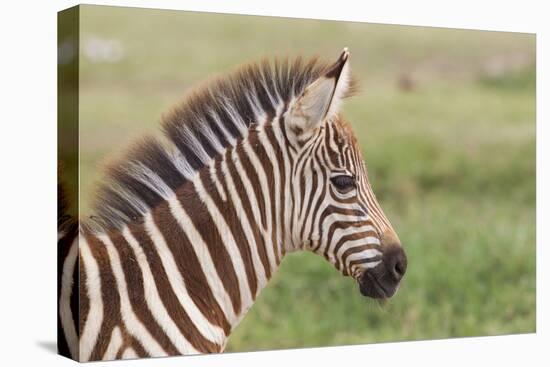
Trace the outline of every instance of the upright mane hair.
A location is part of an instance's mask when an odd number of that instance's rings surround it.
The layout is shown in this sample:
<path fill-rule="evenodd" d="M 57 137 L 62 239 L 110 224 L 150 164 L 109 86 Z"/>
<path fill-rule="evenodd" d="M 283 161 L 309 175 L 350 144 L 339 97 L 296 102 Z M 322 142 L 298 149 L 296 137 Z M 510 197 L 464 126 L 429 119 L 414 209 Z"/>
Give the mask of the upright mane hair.
<path fill-rule="evenodd" d="M 196 172 L 209 163 L 229 147 L 234 146 L 248 135 L 248 129 L 252 123 L 261 125 L 272 118 L 295 97 L 299 96 L 308 85 L 329 69 L 329 65 L 314 58 L 307 60 L 297 58 L 271 61 L 267 60 L 242 66 L 224 76 L 216 78 L 193 90 L 170 114 L 163 118 L 162 127 L 166 142 L 147 135 L 131 147 L 122 159 L 109 165 L 103 182 L 98 188 L 92 208 L 94 213 L 84 225 L 90 229 L 107 231 L 120 228 L 129 223 L 140 219 L 143 215 L 194 176 Z"/>

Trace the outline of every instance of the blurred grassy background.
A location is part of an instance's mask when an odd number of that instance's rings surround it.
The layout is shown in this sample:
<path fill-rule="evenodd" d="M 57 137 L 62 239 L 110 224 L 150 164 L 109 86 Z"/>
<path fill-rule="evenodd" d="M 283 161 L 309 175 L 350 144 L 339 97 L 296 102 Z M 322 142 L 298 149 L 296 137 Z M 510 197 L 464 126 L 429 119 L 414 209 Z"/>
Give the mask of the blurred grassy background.
<path fill-rule="evenodd" d="M 533 332 L 535 326 L 535 35 L 199 13 L 85 6 L 81 10 L 80 118 L 81 138 L 81 215 L 88 215 L 92 189 L 101 176 L 100 166 L 124 150 L 128 143 L 145 132 L 159 133 L 158 120 L 196 83 L 216 74 L 223 73 L 241 63 L 272 55 L 317 55 L 333 61 L 345 45 L 351 49 L 352 68 L 362 87 L 359 95 L 347 101 L 343 113 L 353 125 L 364 152 L 373 188 L 404 244 L 409 257 L 409 269 L 398 295 L 383 307 L 361 296 L 352 280 L 342 278 L 327 262 L 309 253 L 291 254 L 229 341 L 228 351 L 250 350 Z"/>

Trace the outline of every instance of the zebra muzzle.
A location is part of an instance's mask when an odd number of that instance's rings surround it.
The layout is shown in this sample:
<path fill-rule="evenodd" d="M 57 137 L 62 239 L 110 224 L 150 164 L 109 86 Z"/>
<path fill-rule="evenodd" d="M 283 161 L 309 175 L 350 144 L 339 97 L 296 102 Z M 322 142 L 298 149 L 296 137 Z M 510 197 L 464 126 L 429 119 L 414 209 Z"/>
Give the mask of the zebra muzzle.
<path fill-rule="evenodd" d="M 359 285 L 361 294 L 368 297 L 375 298 L 390 298 L 395 294 L 406 271 L 407 265 L 407 258 L 404 251 L 400 245 L 391 245 L 385 249 L 382 259 L 379 265 L 373 268 L 366 269 L 359 278 Z"/>

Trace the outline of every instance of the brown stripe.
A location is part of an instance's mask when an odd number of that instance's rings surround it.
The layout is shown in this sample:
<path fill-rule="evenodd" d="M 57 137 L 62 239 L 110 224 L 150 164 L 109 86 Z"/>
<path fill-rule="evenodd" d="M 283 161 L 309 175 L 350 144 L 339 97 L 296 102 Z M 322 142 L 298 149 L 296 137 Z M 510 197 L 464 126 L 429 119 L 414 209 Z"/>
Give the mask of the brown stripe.
<path fill-rule="evenodd" d="M 349 248 L 342 255 L 342 266 L 346 267 L 345 266 L 347 258 L 352 255 L 369 249 L 374 249 L 373 245 L 367 245 L 369 244 L 365 245 L 361 245 Z M 381 255 L 377 255 L 377 256 L 366 258 L 358 259 L 353 261 L 362 261 L 364 260 L 370 262 L 381 260 Z M 351 263 L 350 261 L 350 265 L 351 267 Z"/>
<path fill-rule="evenodd" d="M 300 206 L 298 213 L 298 220 L 303 217 L 303 212 L 306 208 L 305 202 L 307 185 L 306 184 L 306 175 L 303 173 L 307 170 L 308 159 L 313 155 L 312 153 L 318 145 L 316 143 L 315 139 L 319 136 L 317 133 L 307 148 L 301 154 L 297 159 L 296 163 L 297 171 L 301 173 L 299 173 L 299 191 L 298 195 L 301 199 Z"/>
<path fill-rule="evenodd" d="M 122 355 L 123 353 L 128 347 L 127 345 L 123 344 L 119 349 L 116 354 L 115 357 L 115 359 L 122 359 Z"/>
<path fill-rule="evenodd" d="M 263 192 L 261 189 L 261 185 L 258 174 L 255 168 L 250 161 L 242 146 L 237 146 L 234 150 L 235 156 L 239 158 L 239 162 L 241 163 L 246 174 L 251 183 L 251 187 L 254 191 L 257 199 L 257 205 L 259 209 L 261 222 L 263 228 L 267 228 L 267 209 L 264 201 Z M 234 170 L 232 177 L 240 177 L 240 176 L 233 163 L 231 156 L 231 151 L 226 152 L 226 160 L 228 168 Z M 237 190 L 241 197 L 242 198 L 246 198 L 246 191 Z M 255 148 L 252 141 L 250 141 L 250 135 L 249 140 L 251 147 Z M 265 161 L 261 161 L 262 165 Z M 252 135 L 256 135 L 254 132 Z"/>
<path fill-rule="evenodd" d="M 109 344 L 113 328 L 117 325 L 121 323 L 120 304 L 120 297 L 118 291 L 117 284 L 113 274 L 108 254 L 102 242 L 92 235 L 86 235 L 86 239 L 93 257 L 97 263 L 99 271 L 101 284 L 101 292 L 103 303 L 103 320 L 96 343 L 90 357 L 90 361 L 100 360 L 104 354 Z"/>
<path fill-rule="evenodd" d="M 327 239 L 326 243 L 331 243 L 334 232 L 338 229 L 345 229 L 351 227 L 362 227 L 371 223 L 368 221 L 349 221 L 351 222 L 343 221 L 337 221 L 333 222 L 327 230 Z M 319 232 L 323 234 L 324 220 L 326 217 L 326 212 L 321 213 L 321 218 L 318 224 L 319 226 Z M 321 244 L 319 243 L 312 249 L 314 252 L 318 250 Z"/>
<path fill-rule="evenodd" d="M 277 244 L 276 233 L 277 229 L 276 225 L 277 209 L 275 206 L 275 193 L 273 172 L 274 168 L 270 161 L 266 151 L 259 140 L 257 132 L 254 132 L 249 135 L 249 142 L 253 152 L 257 158 L 263 165 L 269 187 L 268 188 L 271 202 L 272 218 L 272 240 L 274 244 Z M 258 247 L 259 256 L 264 268 L 266 269 L 266 274 L 267 280 L 271 278 L 272 271 L 267 252 L 267 245 L 264 238 L 259 231 L 253 229 L 254 234 L 257 247 Z M 256 219 L 250 206 L 255 205 L 243 195 L 243 204 L 246 214 L 250 221 L 256 223 Z M 245 158 L 244 152 L 242 152 L 243 159 L 242 160 L 244 168 L 246 172 L 255 172 L 248 157 Z"/>
<path fill-rule="evenodd" d="M 136 353 L 139 359 L 140 358 L 153 357 L 155 356 L 150 356 L 143 346 L 142 345 L 140 341 L 133 337 L 132 336 L 132 341 L 130 345 L 131 347 Z"/>
<path fill-rule="evenodd" d="M 318 189 L 318 174 L 315 168 L 313 159 L 310 162 L 310 167 L 312 174 L 311 183 L 311 187 L 310 194 L 307 201 L 307 205 L 304 205 L 305 209 L 305 213 L 307 217 L 311 217 L 312 213 L 311 214 L 311 209 L 313 202 Z M 300 234 L 300 238 L 304 239 L 305 238 L 311 238 L 310 233 L 305 237 L 305 231 L 306 227 L 305 222 L 301 229 Z M 312 218 L 312 222 L 313 220 L 315 218 Z"/>
<path fill-rule="evenodd" d="M 312 151 L 316 149 L 316 148 L 319 144 L 320 143 L 318 139 L 321 138 L 322 130 L 319 130 L 317 133 L 308 140 L 307 147 L 305 145 L 304 148 L 296 159 L 295 167 L 299 167 L 304 166 L 306 165 L 306 161 L 311 158 L 312 154 Z"/>
<path fill-rule="evenodd" d="M 88 295 L 87 278 L 86 269 L 83 260 L 79 252 L 79 270 L 80 268 L 79 277 L 79 291 L 80 295 L 79 300 L 79 335 L 81 335 L 89 313 L 90 305 L 90 300 Z"/>
<path fill-rule="evenodd" d="M 327 127 L 325 134 L 325 148 L 332 165 L 338 167 L 340 167 L 339 156 L 338 152 L 333 151 L 330 142 L 331 140 L 337 142 L 338 141 L 336 135 L 337 135 L 337 131 L 336 130 L 332 124 L 328 124 Z"/>
<path fill-rule="evenodd" d="M 292 144 L 287 134 L 283 116 L 281 116 L 279 122 L 282 133 L 284 139 L 284 143 L 282 147 L 285 151 L 284 157 L 289 163 L 289 167 L 294 167 L 294 160 L 291 151 L 292 150 L 296 155 L 297 151 Z M 294 226 L 295 222 L 294 213 L 294 208 L 295 202 L 294 191 L 291 183 L 293 178 L 292 176 L 292 172 L 288 172 L 289 176 L 287 181 L 288 185 L 284 190 L 287 194 L 290 190 L 290 207 L 288 210 L 291 216 L 289 222 L 290 228 L 288 228 L 289 233 L 294 233 Z M 281 259 L 279 258 L 277 253 L 277 264 L 280 264 Z"/>
<path fill-rule="evenodd" d="M 328 229 L 327 234 L 327 243 L 332 243 L 334 234 L 337 229 L 346 229 L 351 227 L 360 228 L 371 224 L 371 222 L 367 220 L 368 221 L 341 221 L 333 222 Z M 321 219 L 320 223 L 324 222 Z"/>
<path fill-rule="evenodd" d="M 59 309 L 62 284 L 63 267 L 77 232 L 78 227 L 76 222 L 69 220 L 63 225 L 61 230 L 66 230 L 65 235 L 58 240 L 57 246 L 57 328 L 58 353 L 72 359 L 61 320 Z M 71 296 L 74 292 L 78 293 L 78 282 L 73 282 Z M 73 320 L 77 320 L 75 318 L 78 313 L 74 313 L 75 311 L 71 308 L 73 315 Z M 75 325 L 77 332 L 78 334 L 78 325 Z M 75 266 L 76 269 L 79 266 Z"/>
<path fill-rule="evenodd" d="M 292 177 L 291 168 L 293 165 L 293 158 L 290 154 L 289 146 L 285 145 L 281 146 L 273 130 L 266 130 L 266 135 L 275 153 L 279 167 L 281 186 L 280 194 L 281 206 L 280 213 L 281 231 L 281 235 L 285 237 L 287 233 L 292 233 L 292 218 L 287 218 L 287 208 L 286 197 L 290 190 L 290 203 L 294 203 L 294 194 L 290 184 Z M 288 144 L 289 142 L 284 129 L 284 121 L 281 117 L 278 124 L 282 124 L 281 127 L 284 142 Z M 276 263 L 279 264 L 281 260 L 276 251 Z M 285 246 L 282 246 L 282 253 L 285 254 Z M 287 164 L 284 163 L 287 162 L 290 169 L 291 170 L 287 171 Z M 287 228 L 287 219 L 291 227 Z M 292 208 L 288 208 L 292 216 Z M 285 241 L 286 237 L 281 240 Z"/>
<path fill-rule="evenodd" d="M 154 220 L 173 256 L 179 271 L 185 282 L 185 286 L 190 296 L 201 312 L 208 320 L 211 323 L 220 327 L 224 330 L 226 336 L 230 335 L 231 327 L 223 310 L 217 302 L 209 285 L 198 258 L 188 237 L 172 214 L 167 203 L 163 203 L 153 214 Z M 179 304 L 177 298 L 171 300 L 167 306 L 171 305 L 173 300 Z"/>
<path fill-rule="evenodd" d="M 280 182 L 279 199 L 281 207 L 278 209 L 279 213 L 279 220 L 281 228 L 280 236 L 285 236 L 286 224 L 285 212 L 286 208 L 286 199 L 285 195 L 286 191 L 286 168 L 284 163 L 286 159 L 275 135 L 272 129 L 270 128 L 264 130 L 267 140 L 270 144 L 275 155 L 277 164 L 277 168 L 273 169 L 278 169 Z M 286 239 L 282 238 L 279 240 L 283 241 Z M 277 247 L 281 244 L 277 243 Z"/>
<path fill-rule="evenodd" d="M 380 260 L 380 258 L 378 258 L 372 257 L 374 258 L 369 258 L 357 259 L 350 262 L 349 267 L 350 269 L 354 266 L 366 263 L 373 262 Z"/>
<path fill-rule="evenodd" d="M 253 297 L 255 298 L 257 290 L 256 278 L 250 250 L 250 245 L 246 246 L 247 240 L 241 228 L 243 224 L 238 218 L 233 204 L 227 212 L 227 216 L 231 221 L 231 227 L 237 229 L 236 234 L 243 239 L 236 241 L 243 259 Z M 235 150 L 237 155 L 250 182 L 259 207 L 262 225 L 265 230 L 267 219 L 267 210 L 273 209 L 265 207 L 264 195 L 260 188 L 260 182 L 259 177 L 248 155 L 241 146 Z M 256 204 L 251 201 L 251 196 L 231 159 L 227 159 L 227 169 L 233 180 L 237 192 L 240 196 L 243 208 L 247 217 L 255 221 L 254 215 L 251 206 Z M 266 274 L 268 280 L 271 276 L 271 270 L 267 254 L 266 243 L 258 228 L 252 228 L 255 237 L 255 241 L 259 256 Z M 250 144 L 253 148 L 259 144 Z M 249 276 L 249 273 L 253 273 L 253 277 Z M 256 132 L 252 135 L 256 136 Z"/>
<path fill-rule="evenodd" d="M 317 217 L 323 214 L 318 214 L 321 209 L 321 205 L 324 201 L 326 196 L 327 186 L 327 182 L 326 184 L 328 178 L 327 174 L 325 170 L 320 170 L 321 176 L 322 176 L 321 180 L 321 184 L 320 191 L 321 189 L 321 194 L 316 203 L 311 215 L 313 219 L 311 222 L 311 226 L 309 230 L 311 234 L 313 232 Z M 322 224 L 323 218 L 320 218 L 319 223 L 319 238 L 321 238 L 323 234 L 323 226 Z M 312 249 L 317 249 L 321 244 L 319 240 L 318 243 L 313 245 Z"/>
<path fill-rule="evenodd" d="M 276 253 L 279 246 L 283 246 L 279 243 L 278 232 L 277 219 L 280 209 L 277 203 L 276 197 L 279 193 L 275 192 L 275 177 L 274 170 L 279 168 L 274 167 L 267 155 L 267 152 L 262 144 L 258 144 L 259 148 L 257 152 L 259 158 L 263 162 L 267 162 L 263 165 L 270 165 L 266 170 L 267 181 L 269 186 L 269 191 L 271 203 L 271 217 L 272 221 L 271 225 L 272 229 L 272 242 L 275 246 L 274 250 Z"/>
<path fill-rule="evenodd" d="M 186 184 L 177 191 L 177 197 L 181 205 L 187 213 L 193 213 L 189 217 L 197 230 L 206 244 L 212 258 L 213 263 L 228 294 L 231 299 L 235 314 L 240 314 L 241 308 L 241 300 L 238 282 L 230 257 L 225 247 L 224 242 L 206 206 L 192 186 Z"/>
<path fill-rule="evenodd" d="M 229 333 L 229 324 L 212 293 L 202 269 L 185 233 L 169 211 L 168 204 L 164 203 L 153 211 L 153 220 L 161 233 L 175 260 L 179 271 L 184 280 L 187 291 L 195 304 L 210 323 L 219 326 Z M 198 350 L 202 352 L 219 352 L 221 347 L 205 338 L 200 332 L 179 301 L 171 286 L 167 284 L 168 278 L 160 279 L 164 282 L 158 285 L 161 289 L 160 296 L 171 317 L 187 340 Z"/>
<path fill-rule="evenodd" d="M 71 312 L 75 328 L 76 333 L 78 338 L 80 337 L 79 320 L 79 276 L 78 248 L 77 247 L 77 255 L 75 259 L 75 263 L 72 276 L 72 287 L 70 299 L 70 304 Z M 74 245 L 78 247 L 78 240 Z M 79 349 L 77 346 L 77 350 Z"/>
<path fill-rule="evenodd" d="M 375 235 L 375 233 L 371 231 L 367 231 L 359 233 L 355 233 L 342 236 L 332 251 L 336 255 L 340 249 L 346 242 L 360 239 Z M 358 252 L 368 248 L 374 248 L 375 245 L 360 245 L 362 246 L 357 246 L 349 248 L 342 254 L 341 259 L 336 257 L 336 262 L 335 267 L 340 270 L 340 266 L 344 265 L 347 257 L 348 256 L 356 252 Z"/>
<path fill-rule="evenodd" d="M 141 358 L 150 357 L 150 356 L 137 339 L 130 335 L 123 325 L 120 326 L 123 341 L 121 346 L 118 351 L 115 358 L 117 359 L 121 359 L 123 354 L 126 349 L 131 348 L 136 352 L 137 358 Z"/>
<path fill-rule="evenodd" d="M 263 163 L 264 171 L 266 175 L 271 204 L 271 208 L 267 210 L 271 210 L 271 227 L 272 229 L 271 234 L 272 238 L 271 239 L 274 246 L 274 252 L 278 254 L 278 249 L 280 245 L 278 241 L 277 230 L 277 221 L 278 211 L 281 209 L 277 207 L 276 199 L 276 195 L 279 195 L 275 191 L 275 177 L 274 172 L 275 168 L 269 158 L 264 146 L 260 142 L 258 137 L 256 133 L 251 140 L 252 146 L 256 145 L 257 149 L 254 150 L 259 160 Z M 254 138 L 258 139 L 258 143 L 254 144 L 255 139 Z M 284 246 L 283 249 L 284 252 Z"/>
<path fill-rule="evenodd" d="M 124 238 L 119 232 L 114 232 L 109 236 L 121 260 L 121 264 L 127 286 L 127 292 L 132 309 L 136 316 L 155 340 L 158 342 L 168 355 L 179 355 L 180 353 L 168 337 L 163 328 L 154 318 L 145 300 L 145 295 L 143 279 L 143 275 L 137 259 L 133 250 Z"/>
<path fill-rule="evenodd" d="M 253 299 L 255 298 L 257 287 L 257 276 L 253 265 L 250 244 L 249 244 L 242 228 L 242 224 L 236 211 L 234 203 L 230 203 L 222 208 L 221 212 L 231 230 L 243 261 L 249 286 Z M 231 150 L 229 150 L 226 155 L 225 159 L 227 166 L 228 173 L 231 177 L 234 183 L 238 196 L 239 194 L 242 202 L 248 201 L 252 198 L 247 198 L 246 190 L 243 183 L 240 175 L 236 168 L 232 158 Z M 266 215 L 267 208 L 264 206 L 263 194 L 259 191 L 261 186 L 257 176 L 249 173 L 247 176 L 252 182 L 251 184 L 255 192 L 263 223 L 265 229 Z M 245 167 L 245 172 L 255 172 L 250 162 L 241 155 L 241 157 L 237 152 L 235 156 L 240 158 Z"/>

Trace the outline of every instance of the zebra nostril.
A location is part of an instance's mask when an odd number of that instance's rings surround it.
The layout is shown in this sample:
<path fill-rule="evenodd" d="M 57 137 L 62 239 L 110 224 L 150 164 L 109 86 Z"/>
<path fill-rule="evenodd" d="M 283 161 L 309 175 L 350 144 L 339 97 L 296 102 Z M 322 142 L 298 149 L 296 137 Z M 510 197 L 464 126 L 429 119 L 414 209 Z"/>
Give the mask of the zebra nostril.
<path fill-rule="evenodd" d="M 392 277 L 397 281 L 401 280 L 406 272 L 407 264 L 407 259 L 405 253 L 401 247 L 402 246 L 392 246 L 386 250 L 385 255 L 386 262 L 388 271 L 390 272 Z"/>
<path fill-rule="evenodd" d="M 403 263 L 404 262 L 399 261 L 395 263 L 394 270 L 395 276 L 400 278 L 404 275 L 405 271 L 405 267 Z"/>

